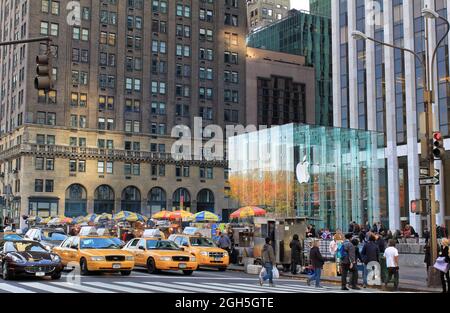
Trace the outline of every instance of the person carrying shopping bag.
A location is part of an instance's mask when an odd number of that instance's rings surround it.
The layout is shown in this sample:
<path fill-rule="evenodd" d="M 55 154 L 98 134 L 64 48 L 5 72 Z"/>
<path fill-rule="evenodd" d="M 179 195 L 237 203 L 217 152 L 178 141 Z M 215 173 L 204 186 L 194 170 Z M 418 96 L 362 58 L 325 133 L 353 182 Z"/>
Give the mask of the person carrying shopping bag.
<path fill-rule="evenodd" d="M 321 272 L 323 268 L 324 262 L 325 264 L 324 259 L 322 255 L 321 254 L 319 247 L 319 242 L 318 240 L 314 240 L 312 244 L 313 245 L 310 251 L 310 258 L 311 262 L 314 272 L 307 280 L 307 283 L 309 287 L 311 283 L 311 281 L 315 280 L 315 287 L 318 288 L 324 288 L 320 284 Z"/>
<path fill-rule="evenodd" d="M 262 253 L 262 262 L 266 273 L 264 276 L 260 277 L 259 282 L 261 286 L 263 285 L 265 281 L 269 280 L 269 286 L 272 287 L 276 287 L 273 283 L 273 267 L 276 266 L 276 261 L 274 252 L 273 248 L 270 243 L 271 243 L 271 239 L 266 237 L 265 242 L 266 242 L 263 248 Z"/>
<path fill-rule="evenodd" d="M 450 276 L 449 271 L 450 265 L 449 245 L 449 241 L 447 238 L 443 238 L 441 243 L 440 252 L 439 258 L 438 258 L 434 267 L 438 269 L 440 272 L 441 281 L 442 285 L 443 293 L 450 293 Z"/>

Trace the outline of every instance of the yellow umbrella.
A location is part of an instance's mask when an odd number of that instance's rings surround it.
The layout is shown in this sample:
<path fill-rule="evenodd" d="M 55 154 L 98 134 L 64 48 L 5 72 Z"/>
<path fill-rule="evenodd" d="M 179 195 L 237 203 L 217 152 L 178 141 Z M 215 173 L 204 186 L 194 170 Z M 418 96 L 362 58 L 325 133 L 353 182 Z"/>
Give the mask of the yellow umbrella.
<path fill-rule="evenodd" d="M 152 215 L 152 218 L 155 219 L 169 219 L 172 212 L 168 211 L 162 211 L 158 212 Z"/>
<path fill-rule="evenodd" d="M 175 211 L 171 212 L 171 213 L 169 217 L 170 220 L 182 220 L 191 218 L 193 215 L 193 214 L 187 211 L 183 210 L 177 210 L 179 211 Z"/>

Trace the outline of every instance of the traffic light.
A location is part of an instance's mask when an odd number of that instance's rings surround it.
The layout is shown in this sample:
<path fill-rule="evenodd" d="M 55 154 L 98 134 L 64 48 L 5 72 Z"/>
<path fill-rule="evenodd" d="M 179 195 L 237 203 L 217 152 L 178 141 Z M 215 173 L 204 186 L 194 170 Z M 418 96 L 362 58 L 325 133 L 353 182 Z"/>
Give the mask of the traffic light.
<path fill-rule="evenodd" d="M 37 67 L 36 68 L 36 72 L 37 76 L 35 77 L 34 86 L 35 84 L 35 89 L 49 91 L 51 88 L 52 83 L 51 74 L 51 69 L 49 57 L 48 55 L 38 55 L 36 58 Z"/>
<path fill-rule="evenodd" d="M 421 200 L 415 200 L 411 201 L 410 209 L 411 213 L 416 214 L 423 214 L 425 210 L 426 202 L 427 201 Z"/>
<path fill-rule="evenodd" d="M 443 159 L 445 155 L 445 151 L 443 137 L 441 133 L 439 132 L 435 132 L 433 135 L 433 154 L 435 159 Z"/>

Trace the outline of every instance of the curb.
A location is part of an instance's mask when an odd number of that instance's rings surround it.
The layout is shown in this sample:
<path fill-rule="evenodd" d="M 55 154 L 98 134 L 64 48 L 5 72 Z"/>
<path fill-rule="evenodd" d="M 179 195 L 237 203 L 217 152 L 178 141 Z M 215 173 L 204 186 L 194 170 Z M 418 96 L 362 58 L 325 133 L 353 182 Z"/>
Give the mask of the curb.
<path fill-rule="evenodd" d="M 432 293 L 436 293 L 440 292 L 438 289 L 434 290 L 425 289 L 421 288 L 407 287 L 399 287 L 399 291 L 413 292 Z M 303 276 L 293 276 L 284 274 L 280 271 L 280 276 L 282 276 L 286 278 L 290 278 L 294 280 L 306 281 L 306 275 L 300 274 Z M 339 284 L 340 282 L 341 281 L 333 279 L 327 278 L 321 278 L 321 281 L 330 283 Z M 228 268 L 228 271 L 240 272 L 244 272 L 244 269 L 236 268 Z M 366 288 L 374 289 L 383 290 L 383 286 L 369 286 Z"/>

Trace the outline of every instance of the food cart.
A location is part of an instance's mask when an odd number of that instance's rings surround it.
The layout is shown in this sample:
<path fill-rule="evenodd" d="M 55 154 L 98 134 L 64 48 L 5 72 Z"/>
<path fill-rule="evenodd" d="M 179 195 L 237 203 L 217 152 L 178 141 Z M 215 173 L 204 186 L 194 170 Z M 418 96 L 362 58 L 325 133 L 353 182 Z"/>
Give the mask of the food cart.
<path fill-rule="evenodd" d="M 291 262 L 291 250 L 289 245 L 295 233 L 299 236 L 299 240 L 302 242 L 305 237 L 308 221 L 309 219 L 305 217 L 285 217 L 281 218 L 259 217 L 254 217 L 253 256 L 256 260 L 257 263 L 261 263 L 262 249 L 265 243 L 265 238 L 271 238 L 273 248 L 275 253 L 276 263 L 283 266 L 285 270 L 289 269 Z"/>
<path fill-rule="evenodd" d="M 253 224 L 236 224 L 230 223 L 229 227 L 232 233 L 234 244 L 234 248 L 237 253 L 237 263 L 242 264 L 245 258 L 253 257 L 254 237 L 254 228 Z"/>

